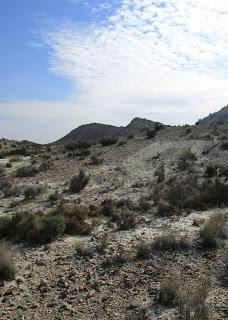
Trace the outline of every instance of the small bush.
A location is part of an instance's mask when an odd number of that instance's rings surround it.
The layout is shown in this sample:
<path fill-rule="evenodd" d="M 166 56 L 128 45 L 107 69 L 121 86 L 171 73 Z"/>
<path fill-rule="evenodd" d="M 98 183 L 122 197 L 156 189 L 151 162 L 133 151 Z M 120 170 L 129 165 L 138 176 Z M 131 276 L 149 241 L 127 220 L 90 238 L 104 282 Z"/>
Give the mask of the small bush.
<path fill-rule="evenodd" d="M 224 262 L 224 266 L 220 275 L 220 279 L 222 284 L 224 287 L 228 287 L 228 251 L 226 251 Z"/>
<path fill-rule="evenodd" d="M 54 215 L 63 216 L 65 221 L 66 227 L 65 231 L 67 234 L 76 235 L 86 235 L 90 234 L 91 230 L 92 230 L 93 226 L 88 224 L 86 221 L 88 217 L 88 211 L 86 208 L 79 206 L 71 206 L 73 207 L 67 206 L 61 206 L 54 211 L 53 210 L 52 215 Z"/>
<path fill-rule="evenodd" d="M 115 212 L 117 213 L 113 215 L 112 220 L 117 224 L 117 228 L 120 230 L 129 230 L 135 227 L 136 223 L 136 217 L 134 213 L 127 211 L 118 211 L 120 212 Z"/>
<path fill-rule="evenodd" d="M 120 140 L 117 145 L 118 147 L 123 146 L 127 144 L 127 141 L 125 140 Z"/>
<path fill-rule="evenodd" d="M 98 244 L 97 243 L 96 250 L 98 254 L 104 254 L 108 246 L 109 239 L 107 235 L 104 235 Z"/>
<path fill-rule="evenodd" d="M 97 154 L 93 154 L 90 158 L 90 165 L 98 165 L 102 164 L 104 159 Z"/>
<path fill-rule="evenodd" d="M 71 192 L 75 193 L 79 193 L 82 189 L 84 189 L 87 184 L 88 184 L 89 180 L 89 176 L 86 175 L 83 170 L 80 170 L 79 174 L 78 175 L 73 177 L 70 182 L 70 188 L 69 188 Z"/>
<path fill-rule="evenodd" d="M 104 138 L 100 140 L 101 145 L 104 146 L 108 146 L 116 144 L 118 140 L 117 138 Z"/>
<path fill-rule="evenodd" d="M 222 182 L 217 179 L 213 181 L 204 181 L 201 183 L 199 183 L 196 177 L 191 177 L 186 178 L 179 178 L 175 177 L 171 178 L 167 181 L 156 186 L 153 193 L 152 197 L 154 201 L 155 205 L 159 206 L 161 202 L 166 205 L 170 212 L 175 212 L 176 210 L 191 209 L 198 210 L 207 209 L 215 207 L 220 207 L 224 205 L 228 205 L 228 185 Z"/>
<path fill-rule="evenodd" d="M 178 169 L 184 171 L 182 170 L 187 170 L 191 168 L 193 163 L 193 162 L 197 160 L 197 157 L 195 153 L 194 154 L 190 148 L 188 148 L 179 156 L 177 164 Z"/>
<path fill-rule="evenodd" d="M 105 259 L 102 261 L 101 266 L 104 268 L 109 268 L 123 265 L 127 260 L 127 256 L 123 249 L 124 248 L 119 248 L 119 251 L 115 253 L 111 256 L 109 256 Z"/>
<path fill-rule="evenodd" d="M 156 137 L 156 130 L 151 129 L 150 131 L 150 129 L 146 129 L 146 138 L 148 139 L 152 139 Z"/>
<path fill-rule="evenodd" d="M 25 200 L 32 200 L 34 199 L 41 193 L 42 189 L 41 187 L 37 187 L 31 186 L 27 188 L 26 188 L 24 192 L 24 196 Z"/>
<path fill-rule="evenodd" d="M 101 206 L 100 213 L 108 217 L 110 217 L 114 214 L 115 210 L 115 202 L 111 199 L 106 199 L 102 201 Z"/>
<path fill-rule="evenodd" d="M 157 183 L 161 183 L 162 182 L 165 180 L 165 169 L 164 164 L 163 164 L 159 166 L 155 172 L 155 176 L 157 177 Z"/>
<path fill-rule="evenodd" d="M 39 167 L 39 171 L 45 171 L 50 170 L 53 166 L 53 162 L 50 160 L 46 160 L 42 162 Z"/>
<path fill-rule="evenodd" d="M 65 221 L 64 217 L 60 216 L 44 216 L 42 220 L 42 236 L 41 238 L 44 243 L 53 241 L 63 234 L 66 228 Z"/>
<path fill-rule="evenodd" d="M 205 173 L 205 177 L 210 178 L 211 178 L 217 175 L 217 168 L 216 166 L 208 165 L 207 167 L 206 165 Z"/>
<path fill-rule="evenodd" d="M 87 149 L 91 147 L 91 143 L 87 141 L 79 140 L 81 141 L 73 142 L 69 142 L 69 143 L 65 145 L 65 149 L 68 151 L 73 151 L 77 149 L 83 150 L 81 149 Z"/>
<path fill-rule="evenodd" d="M 6 168 L 12 168 L 12 163 L 11 162 L 7 162 L 6 164 Z"/>
<path fill-rule="evenodd" d="M 94 253 L 92 249 L 92 248 L 85 246 L 82 241 L 78 240 L 75 244 L 75 251 L 77 256 L 83 257 L 87 257 L 92 258 Z"/>
<path fill-rule="evenodd" d="M 133 140 L 134 138 L 134 134 L 129 134 L 128 136 L 128 140 Z"/>
<path fill-rule="evenodd" d="M 14 262 L 12 249 L 8 243 L 2 242 L 0 244 L 0 280 L 12 280 L 14 277 L 16 272 L 16 268 Z"/>
<path fill-rule="evenodd" d="M 11 238 L 17 241 L 24 241 L 28 242 L 32 244 L 37 244 L 44 243 L 52 241 L 64 233 L 65 229 L 65 221 L 64 217 L 56 216 L 43 215 L 39 213 L 22 212 L 13 215 L 12 217 L 1 218 L 0 238 L 4 237 Z"/>
<path fill-rule="evenodd" d="M 61 199 L 61 195 L 58 191 L 54 191 L 56 192 L 50 194 L 48 197 L 48 201 L 53 202 L 53 203 Z"/>
<path fill-rule="evenodd" d="M 223 142 L 220 147 L 221 150 L 226 150 L 224 151 L 228 150 L 228 142 Z"/>
<path fill-rule="evenodd" d="M 186 284 L 181 286 L 179 286 L 179 290 L 178 297 L 179 295 L 178 304 L 178 309 L 181 319 L 185 320 L 189 320 L 193 319 L 198 320 L 208 320 L 209 318 L 208 308 L 205 302 L 208 295 L 209 290 L 210 286 L 210 280 L 206 277 L 201 277 L 197 282 L 186 286 Z"/>
<path fill-rule="evenodd" d="M 200 230 L 200 235 L 202 247 L 207 248 L 215 248 L 218 244 L 218 239 L 222 239 L 227 237 L 227 232 L 226 219 L 225 215 L 219 214 L 213 214 Z"/>
<path fill-rule="evenodd" d="M 166 279 L 161 283 L 159 294 L 158 301 L 158 302 L 167 307 L 172 307 L 176 305 L 178 301 L 178 287 L 176 279 L 170 278 Z"/>
<path fill-rule="evenodd" d="M 32 166 L 23 166 L 25 167 L 18 168 L 16 171 L 16 177 L 22 178 L 25 177 L 30 177 L 34 176 L 38 173 L 38 169 L 36 167 Z"/>
<path fill-rule="evenodd" d="M 147 243 L 143 241 L 142 241 L 137 245 L 136 250 L 136 258 L 140 260 L 145 260 L 150 258 L 152 253 L 151 243 Z"/>
<path fill-rule="evenodd" d="M 4 174 L 5 172 L 5 171 L 1 166 L 0 168 L 0 175 Z"/>
<path fill-rule="evenodd" d="M 180 249 L 187 248 L 188 246 L 185 240 L 183 239 L 177 240 L 175 236 L 171 234 L 167 234 L 159 236 L 153 241 L 152 246 L 152 247 L 154 250 L 169 251 L 176 251 Z"/>
<path fill-rule="evenodd" d="M 4 195 L 6 197 L 10 197 L 15 196 L 15 197 L 19 195 L 20 195 L 20 191 L 18 187 L 13 185 L 10 180 L 5 180 L 5 179 L 0 182 L 0 189 Z"/>

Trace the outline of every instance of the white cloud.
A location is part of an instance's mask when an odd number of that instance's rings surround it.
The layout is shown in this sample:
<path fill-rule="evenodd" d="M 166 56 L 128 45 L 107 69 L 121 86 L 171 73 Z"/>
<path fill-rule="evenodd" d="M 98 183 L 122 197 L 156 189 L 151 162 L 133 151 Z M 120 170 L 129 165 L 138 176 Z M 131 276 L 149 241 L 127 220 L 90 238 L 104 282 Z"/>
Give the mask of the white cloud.
<path fill-rule="evenodd" d="M 53 30 L 45 35 L 44 41 L 52 49 L 51 64 L 51 71 L 73 81 L 75 85 L 75 96 L 64 103 L 17 101 L 3 105 L 9 117 L 15 115 L 24 119 L 33 119 L 33 139 L 37 141 L 41 133 L 43 141 L 60 137 L 64 133 L 82 123 L 97 121 L 116 124 L 126 124 L 133 116 L 140 116 L 167 123 L 191 123 L 217 108 L 224 106 L 227 102 L 228 77 L 226 72 L 228 60 L 228 0 L 123 0 L 122 5 L 114 10 L 115 14 L 98 24 L 88 25 L 69 22 L 58 26 Z M 20 137 L 25 137 L 27 131 L 23 128 L 18 128 L 17 132 Z M 106 5 L 107 1 L 100 2 L 101 7 L 109 9 Z M 90 1 L 83 1 L 88 6 L 92 5 Z M 83 0 L 70 0 L 76 3 Z M 4 110 L 1 102 L 0 110 Z"/>
<path fill-rule="evenodd" d="M 120 120 L 126 113 L 127 109 L 130 114 L 147 115 L 153 118 L 154 109 L 162 113 L 170 113 L 173 122 L 172 112 L 188 112 L 190 121 L 200 115 L 206 113 L 216 106 L 223 106 L 227 101 L 228 77 L 223 71 L 228 61 L 228 1 L 218 0 L 181 0 L 158 1 L 144 0 L 123 0 L 122 6 L 108 20 L 104 25 L 98 26 L 93 25 L 82 28 L 75 24 L 62 25 L 46 36 L 46 42 L 53 49 L 52 64 L 52 71 L 72 80 L 83 93 L 84 108 L 91 106 L 98 108 L 97 112 L 102 112 L 112 115 L 118 112 Z"/>

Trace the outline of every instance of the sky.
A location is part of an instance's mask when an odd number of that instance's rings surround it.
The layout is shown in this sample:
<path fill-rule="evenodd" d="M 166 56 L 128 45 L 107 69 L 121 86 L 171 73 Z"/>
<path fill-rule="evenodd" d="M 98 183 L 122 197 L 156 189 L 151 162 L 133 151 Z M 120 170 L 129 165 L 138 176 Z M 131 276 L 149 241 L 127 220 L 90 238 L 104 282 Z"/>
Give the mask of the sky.
<path fill-rule="evenodd" d="M 22 140 L 26 139 L 44 143 L 53 141 L 61 137 L 79 125 L 92 122 L 99 122 L 125 126 L 134 116 L 143 117 L 168 124 L 192 124 L 200 118 L 228 104 L 227 92 L 228 86 L 228 0 L 109 0 L 8 0 L 0 3 L 0 137 Z"/>

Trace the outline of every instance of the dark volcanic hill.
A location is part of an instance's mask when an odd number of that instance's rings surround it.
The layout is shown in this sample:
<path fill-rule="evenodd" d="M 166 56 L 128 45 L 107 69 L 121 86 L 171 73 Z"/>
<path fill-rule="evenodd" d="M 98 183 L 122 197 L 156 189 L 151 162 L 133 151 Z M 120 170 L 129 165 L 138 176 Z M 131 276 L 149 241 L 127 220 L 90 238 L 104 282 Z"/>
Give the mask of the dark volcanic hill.
<path fill-rule="evenodd" d="M 222 123 L 228 123 L 228 105 L 218 111 L 214 113 L 209 114 L 208 116 L 204 118 L 199 120 L 197 123 L 198 124 L 205 124 Z"/>
<path fill-rule="evenodd" d="M 68 134 L 56 142 L 63 143 L 74 140 L 86 140 L 95 141 L 105 137 L 113 137 L 126 136 L 130 134 L 137 134 L 141 132 L 146 129 L 154 129 L 155 125 L 160 123 L 149 120 L 136 117 L 125 127 L 121 126 L 120 127 L 116 126 L 97 123 L 93 123 L 80 126 L 73 130 Z"/>

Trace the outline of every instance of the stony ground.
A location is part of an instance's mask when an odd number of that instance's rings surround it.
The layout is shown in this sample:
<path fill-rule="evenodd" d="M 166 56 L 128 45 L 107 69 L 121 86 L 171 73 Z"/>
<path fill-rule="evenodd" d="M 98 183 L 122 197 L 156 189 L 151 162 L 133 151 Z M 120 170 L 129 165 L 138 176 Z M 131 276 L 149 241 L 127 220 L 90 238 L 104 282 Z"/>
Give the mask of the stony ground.
<path fill-rule="evenodd" d="M 217 320 L 228 319 L 228 290 L 221 285 L 218 276 L 223 266 L 223 258 L 228 243 L 225 239 L 216 250 L 199 250 L 197 246 L 200 228 L 215 212 L 226 213 L 228 208 L 211 208 L 210 210 L 185 212 L 181 215 L 173 215 L 169 217 L 158 216 L 150 196 L 157 181 L 156 170 L 163 164 L 166 178 L 172 175 L 190 175 L 189 171 L 180 173 L 176 167 L 178 157 L 186 150 L 190 148 L 198 158 L 194 164 L 194 172 L 201 176 L 207 164 L 227 164 L 228 151 L 221 147 L 227 137 L 228 126 L 197 126 L 193 127 L 171 127 L 160 131 L 154 139 L 147 139 L 142 135 L 129 140 L 125 144 L 102 147 L 98 145 L 92 146 L 91 153 L 97 154 L 105 160 L 99 165 L 90 165 L 90 157 L 68 157 L 60 147 L 51 146 L 51 150 L 43 148 L 42 154 L 21 157 L 9 167 L 5 166 L 12 157 L 0 160 L 0 166 L 5 169 L 1 179 L 5 177 L 21 190 L 20 196 L 0 197 L 0 215 L 5 216 L 24 210 L 50 212 L 59 203 L 49 203 L 48 196 L 56 190 L 60 193 L 65 204 L 99 205 L 105 199 L 129 199 L 137 205 L 144 198 L 150 205 L 137 211 L 136 224 L 131 230 L 118 230 L 114 222 L 103 216 L 95 217 L 96 227 L 88 237 L 64 236 L 49 244 L 38 246 L 32 246 L 25 243 L 13 243 L 17 273 L 14 281 L 1 281 L 0 294 L 0 319 L 117 319 L 156 319 L 165 320 L 180 319 L 176 307 L 166 307 L 157 302 L 157 298 L 162 281 L 168 277 L 175 276 L 183 287 L 189 286 L 194 293 L 194 288 L 203 276 L 210 278 L 211 284 L 206 301 L 209 312 L 209 319 Z M 149 259 L 141 260 L 136 257 L 137 246 L 141 241 L 150 242 L 158 236 L 170 232 L 179 238 L 185 238 L 191 245 L 186 249 L 175 252 L 156 252 Z M 37 164 L 52 160 L 52 166 L 33 177 L 19 178 L 15 177 L 16 168 L 30 164 L 35 159 Z M 90 177 L 88 185 L 78 195 L 66 192 L 71 178 L 83 168 Z M 42 194 L 30 201 L 24 201 L 23 190 L 29 186 L 42 186 Z M 81 255 L 77 254 L 77 247 L 79 242 L 87 249 L 88 254 Z M 104 252 L 98 253 L 96 249 L 105 237 L 107 244 Z M 119 262 L 110 265 L 106 261 L 117 255 L 121 258 Z M 11 142 L 7 141 L 4 148 L 10 148 Z"/>

